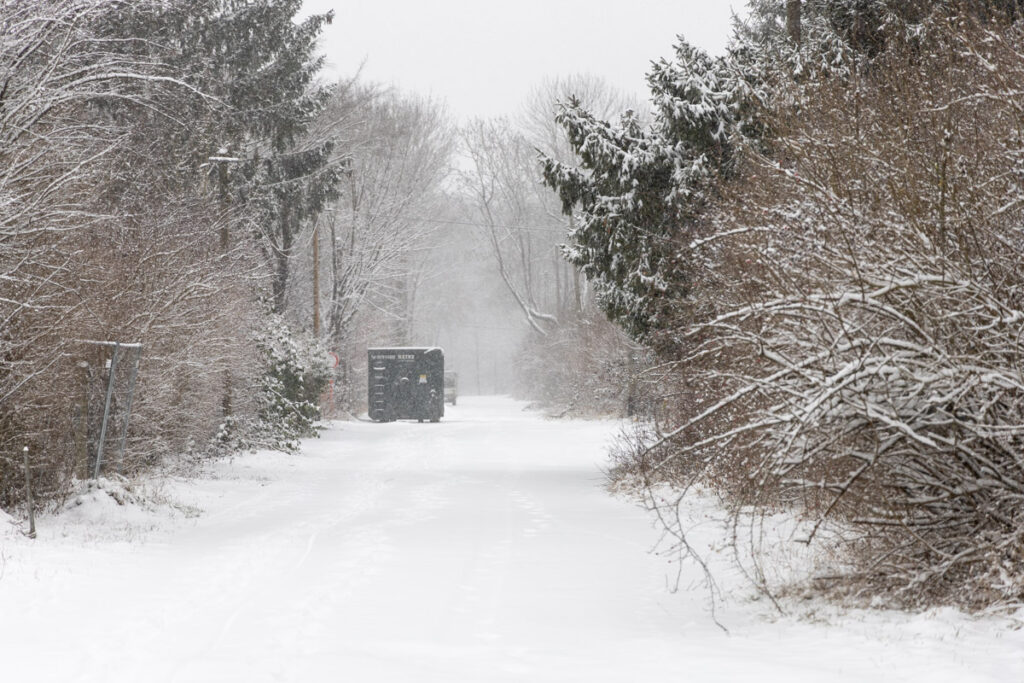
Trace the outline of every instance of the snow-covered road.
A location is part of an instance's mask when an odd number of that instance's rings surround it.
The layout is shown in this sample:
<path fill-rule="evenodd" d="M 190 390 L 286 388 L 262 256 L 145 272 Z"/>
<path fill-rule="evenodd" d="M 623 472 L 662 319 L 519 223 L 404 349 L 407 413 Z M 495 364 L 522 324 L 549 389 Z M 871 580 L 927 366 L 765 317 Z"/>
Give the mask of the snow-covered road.
<path fill-rule="evenodd" d="M 9 681 L 246 681 L 441 681 L 787 681 L 1024 681 L 1024 638 L 1001 622 L 973 621 L 949 612 L 910 616 L 878 612 L 831 616 L 825 623 L 772 617 L 766 606 L 736 598 L 724 607 L 725 634 L 709 617 L 703 588 L 671 593 L 666 588 L 675 568 L 650 551 L 658 536 L 646 513 L 605 493 L 600 468 L 615 425 L 609 422 L 547 421 L 504 399 L 465 398 L 440 424 L 338 423 L 297 455 L 262 453 L 219 463 L 203 478 L 147 493 L 204 509 L 200 517 L 170 516 L 166 507 L 117 506 L 106 493 L 95 492 L 70 514 L 42 519 L 40 538 L 33 542 L 0 530 L 0 669 Z"/>

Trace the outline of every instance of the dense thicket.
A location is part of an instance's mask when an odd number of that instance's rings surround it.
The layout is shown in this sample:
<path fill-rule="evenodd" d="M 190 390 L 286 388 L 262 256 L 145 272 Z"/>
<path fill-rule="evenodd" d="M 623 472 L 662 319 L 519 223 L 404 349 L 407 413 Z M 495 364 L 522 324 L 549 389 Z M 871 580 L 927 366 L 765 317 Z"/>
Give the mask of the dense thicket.
<path fill-rule="evenodd" d="M 153 462 L 167 454 L 206 448 L 211 439 L 278 438 L 281 430 L 252 430 L 275 416 L 283 428 L 310 392 L 298 389 L 277 409 L 268 392 L 283 385 L 259 379 L 281 370 L 274 353 L 261 353 L 277 331 L 268 333 L 266 300 L 275 301 L 287 272 L 279 266 L 290 236 L 317 213 L 335 180 L 326 161 L 331 147 L 295 145 L 328 96 L 311 81 L 320 64 L 311 51 L 327 15 L 294 22 L 299 0 L 211 0 L 204 2 L 111 2 L 107 0 L 34 0 L 0 5 L 0 282 L 0 506 L 14 505 L 22 495 L 21 449 L 29 445 L 36 481 L 44 494 L 60 493 L 74 477 L 93 472 L 112 351 L 95 341 L 143 344 L 123 467 Z M 119 451 L 117 440 L 124 426 L 131 355 L 121 354 L 107 453 Z"/>
<path fill-rule="evenodd" d="M 760 564 L 773 552 L 762 532 L 782 511 L 797 515 L 798 529 L 791 538 L 821 548 L 817 586 L 913 604 L 951 602 L 975 608 L 1024 600 L 1024 458 L 1024 376 L 1021 371 L 1022 203 L 1019 186 L 1023 141 L 1020 123 L 1024 37 L 1014 3 L 803 2 L 799 45 L 786 26 L 785 2 L 757 2 L 727 56 L 712 61 L 681 45 L 674 65 L 658 65 L 650 79 L 658 114 L 650 128 L 601 123 L 570 102 L 560 114 L 582 156 L 580 167 L 549 162 L 546 178 L 581 215 L 573 257 L 597 277 L 606 310 L 660 352 L 652 388 L 653 424 L 618 453 L 618 477 L 638 483 L 684 549 L 686 524 L 674 516 L 681 494 L 711 489 L 728 501 L 738 538 L 751 539 L 751 575 L 767 592 L 778 589 Z"/>

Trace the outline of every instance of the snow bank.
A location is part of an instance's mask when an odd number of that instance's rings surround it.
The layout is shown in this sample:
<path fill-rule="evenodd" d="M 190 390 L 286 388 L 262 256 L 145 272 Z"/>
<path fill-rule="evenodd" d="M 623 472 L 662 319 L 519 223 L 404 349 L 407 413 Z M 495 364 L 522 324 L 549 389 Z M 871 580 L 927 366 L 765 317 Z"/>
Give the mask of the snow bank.
<path fill-rule="evenodd" d="M 42 540 L 58 536 L 68 542 L 81 541 L 138 542 L 155 531 L 171 532 L 180 526 L 181 522 L 199 517 L 200 509 L 180 500 L 171 491 L 180 484 L 175 480 L 152 477 L 130 479 L 114 475 L 97 479 L 76 482 L 72 494 L 67 501 L 56 513 L 39 515 L 37 519 L 37 530 Z"/>

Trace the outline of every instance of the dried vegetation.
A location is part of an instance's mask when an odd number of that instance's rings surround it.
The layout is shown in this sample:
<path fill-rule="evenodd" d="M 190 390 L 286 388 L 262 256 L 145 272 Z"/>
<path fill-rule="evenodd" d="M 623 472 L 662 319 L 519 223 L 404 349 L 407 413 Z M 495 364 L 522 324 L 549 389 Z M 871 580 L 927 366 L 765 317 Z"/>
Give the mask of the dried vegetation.
<path fill-rule="evenodd" d="M 1024 591 L 1024 145 L 1024 36 L 1019 25 L 982 27 L 967 18 L 931 24 L 926 32 L 889 45 L 885 55 L 851 78 L 793 79 L 771 109 L 772 150 L 745 149 L 741 169 L 689 247 L 699 268 L 695 298 L 665 342 L 681 352 L 650 384 L 656 408 L 654 432 L 628 443 L 618 453 L 615 477 L 640 484 L 685 549 L 685 528 L 669 503 L 651 493 L 665 485 L 683 494 L 696 488 L 714 490 L 728 503 L 735 527 L 746 526 L 754 557 L 770 553 L 757 529 L 764 518 L 784 509 L 801 520 L 793 541 L 838 547 L 837 559 L 815 577 L 816 587 L 848 596 L 884 596 L 898 605 L 954 604 L 973 609 L 1022 604 Z M 759 576 L 755 578 L 769 594 L 785 589 Z"/>

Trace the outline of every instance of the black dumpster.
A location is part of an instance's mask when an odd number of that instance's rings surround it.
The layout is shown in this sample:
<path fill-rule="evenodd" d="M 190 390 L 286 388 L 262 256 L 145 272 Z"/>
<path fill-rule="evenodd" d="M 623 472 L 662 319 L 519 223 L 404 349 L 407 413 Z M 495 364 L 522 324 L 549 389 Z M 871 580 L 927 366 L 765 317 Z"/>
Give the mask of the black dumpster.
<path fill-rule="evenodd" d="M 440 348 L 416 347 L 400 347 L 396 348 L 368 348 L 368 411 L 371 419 L 380 422 L 388 422 L 400 419 L 409 419 L 439 421 L 444 413 L 444 361 L 443 352 Z"/>

